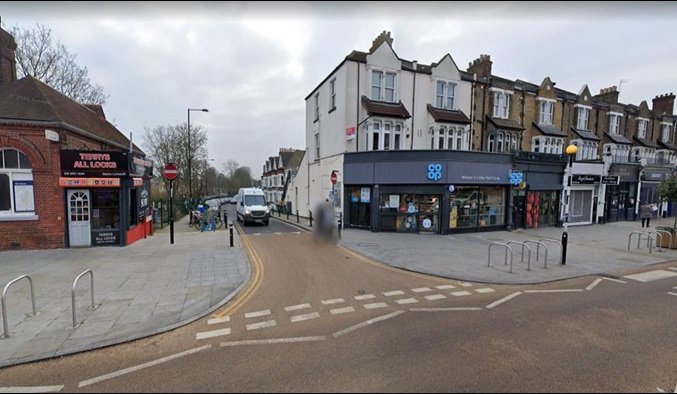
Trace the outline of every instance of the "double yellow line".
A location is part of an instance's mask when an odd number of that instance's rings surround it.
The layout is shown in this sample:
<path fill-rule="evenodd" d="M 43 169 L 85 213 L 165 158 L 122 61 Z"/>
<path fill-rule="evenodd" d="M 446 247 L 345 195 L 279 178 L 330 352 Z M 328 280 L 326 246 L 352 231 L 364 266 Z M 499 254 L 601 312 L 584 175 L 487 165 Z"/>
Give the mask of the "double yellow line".
<path fill-rule="evenodd" d="M 248 286 L 236 300 L 224 310 L 212 316 L 216 318 L 221 318 L 233 313 L 250 299 L 260 286 L 263 279 L 264 273 L 263 263 L 254 248 L 249 238 L 241 231 L 237 231 L 240 235 L 242 243 L 250 259 L 253 264 L 252 268 L 253 272 Z"/>

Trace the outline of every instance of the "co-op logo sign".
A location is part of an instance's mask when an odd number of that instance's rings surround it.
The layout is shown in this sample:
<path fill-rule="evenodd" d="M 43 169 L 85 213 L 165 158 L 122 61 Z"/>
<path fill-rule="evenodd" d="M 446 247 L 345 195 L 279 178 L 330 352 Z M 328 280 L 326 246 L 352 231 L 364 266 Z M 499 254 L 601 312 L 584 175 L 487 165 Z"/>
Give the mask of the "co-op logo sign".
<path fill-rule="evenodd" d="M 432 163 L 427 166 L 427 179 L 433 181 L 438 181 L 442 179 L 442 165 L 438 163 Z"/>

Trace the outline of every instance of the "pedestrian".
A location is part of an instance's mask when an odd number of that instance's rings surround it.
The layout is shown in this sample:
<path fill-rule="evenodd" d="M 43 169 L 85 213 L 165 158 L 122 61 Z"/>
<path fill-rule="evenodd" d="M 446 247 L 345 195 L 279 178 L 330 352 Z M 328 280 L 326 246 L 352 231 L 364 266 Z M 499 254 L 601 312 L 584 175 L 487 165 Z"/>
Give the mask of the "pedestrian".
<path fill-rule="evenodd" d="M 640 216 L 642 223 L 642 228 L 646 227 L 650 227 L 650 221 L 652 214 L 652 206 L 646 202 L 640 206 Z"/>

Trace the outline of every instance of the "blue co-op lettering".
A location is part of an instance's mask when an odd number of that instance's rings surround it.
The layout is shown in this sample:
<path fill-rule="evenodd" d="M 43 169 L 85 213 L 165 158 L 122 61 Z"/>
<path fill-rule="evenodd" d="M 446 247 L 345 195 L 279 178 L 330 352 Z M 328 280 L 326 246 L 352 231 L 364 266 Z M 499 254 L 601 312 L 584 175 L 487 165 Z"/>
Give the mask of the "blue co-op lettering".
<path fill-rule="evenodd" d="M 437 163 L 433 163 L 428 165 L 427 170 L 428 170 L 427 179 L 433 181 L 438 181 L 442 179 L 442 165 Z"/>

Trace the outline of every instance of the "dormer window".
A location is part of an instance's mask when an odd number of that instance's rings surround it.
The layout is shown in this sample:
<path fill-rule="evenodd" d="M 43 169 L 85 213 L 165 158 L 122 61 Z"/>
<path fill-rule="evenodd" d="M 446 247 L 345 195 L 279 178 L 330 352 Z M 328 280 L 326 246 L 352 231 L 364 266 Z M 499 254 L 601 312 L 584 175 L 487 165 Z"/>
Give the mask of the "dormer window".
<path fill-rule="evenodd" d="M 615 113 L 609 113 L 609 133 L 615 135 L 619 135 L 620 133 L 620 129 L 621 117 L 622 115 Z"/>
<path fill-rule="evenodd" d="M 661 141 L 665 143 L 667 143 L 671 141 L 672 137 L 672 128 L 671 124 L 667 123 L 662 123 L 661 126 Z"/>
<path fill-rule="evenodd" d="M 579 106 L 577 109 L 577 128 L 581 130 L 589 130 L 588 125 L 588 121 L 589 117 L 590 109 L 589 107 L 585 107 Z"/>
<path fill-rule="evenodd" d="M 456 85 L 452 83 L 443 81 L 437 81 L 436 88 L 436 98 L 435 105 L 437 108 L 450 110 L 454 110 L 454 103 L 455 89 Z"/>
<path fill-rule="evenodd" d="M 638 137 L 639 138 L 644 139 L 647 137 L 648 121 L 649 120 L 643 119 L 638 119 L 637 123 L 638 127 L 637 133 Z"/>
<path fill-rule="evenodd" d="M 552 125 L 553 123 L 554 101 L 545 100 L 541 100 L 539 105 L 540 109 L 539 123 L 546 125 Z"/>
<path fill-rule="evenodd" d="M 396 98 L 395 91 L 395 82 L 396 74 L 382 71 L 372 70 L 371 93 L 371 99 L 377 101 L 382 101 L 394 103 Z"/>
<path fill-rule="evenodd" d="M 498 91 L 494 91 L 494 95 L 493 116 L 497 118 L 509 119 L 509 111 L 510 95 L 506 92 Z"/>

